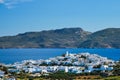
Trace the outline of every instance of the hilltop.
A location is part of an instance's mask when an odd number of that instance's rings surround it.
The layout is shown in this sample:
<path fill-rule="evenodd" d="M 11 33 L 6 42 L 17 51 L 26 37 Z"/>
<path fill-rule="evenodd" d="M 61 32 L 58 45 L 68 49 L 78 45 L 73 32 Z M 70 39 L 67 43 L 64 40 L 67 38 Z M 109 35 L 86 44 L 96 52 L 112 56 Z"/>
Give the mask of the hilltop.
<path fill-rule="evenodd" d="M 15 36 L 8 36 L 0 37 L 0 48 L 120 48 L 120 37 L 119 32 L 120 34 L 120 28 L 110 28 L 102 30 L 92 33 L 84 30 L 80 28 L 65 28 L 61 29 L 51 30 L 36 32 L 28 32 L 21 34 L 19 34 Z"/>
<path fill-rule="evenodd" d="M 89 35 L 88 39 L 81 44 L 80 45 L 79 47 L 88 48 L 120 48 L 120 37 L 119 32 L 120 34 L 120 28 L 109 28 L 107 29 L 101 30 L 91 34 L 92 35 Z"/>
<path fill-rule="evenodd" d="M 37 32 L 28 32 L 21 34 L 19 34 L 15 36 L 11 36 L 1 37 L 0 40 L 0 48 L 71 48 L 76 47 L 86 39 L 87 35 L 91 34 L 90 33 L 90 32 L 85 31 L 80 28 L 64 28 L 62 29 L 52 30 Z"/>

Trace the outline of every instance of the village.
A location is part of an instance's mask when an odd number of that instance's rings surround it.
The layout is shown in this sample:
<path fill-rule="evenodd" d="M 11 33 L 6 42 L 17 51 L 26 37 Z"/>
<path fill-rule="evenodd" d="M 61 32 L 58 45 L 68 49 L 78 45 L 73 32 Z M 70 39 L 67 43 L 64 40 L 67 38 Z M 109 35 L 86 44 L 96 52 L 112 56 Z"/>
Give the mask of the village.
<path fill-rule="evenodd" d="M 42 60 L 25 60 L 21 62 L 17 62 L 13 64 L 9 64 L 5 65 L 8 69 L 9 74 L 10 73 L 14 73 L 18 74 L 22 71 L 24 71 L 26 73 L 30 73 L 30 75 L 35 77 L 38 76 L 36 77 L 43 75 L 49 75 L 49 73 L 53 73 L 59 71 L 63 71 L 67 73 L 73 73 L 77 74 L 82 73 L 91 73 L 93 71 L 103 71 L 101 72 L 109 71 L 113 70 L 113 66 L 115 65 L 115 61 L 108 59 L 106 58 L 108 57 L 103 57 L 96 54 L 84 53 L 77 53 L 79 54 L 73 53 L 69 53 L 67 50 L 66 53 L 60 56 L 55 57 L 44 60 L 40 59 Z M 0 71 L 0 75 L 1 79 L 5 76 L 4 71 Z"/>

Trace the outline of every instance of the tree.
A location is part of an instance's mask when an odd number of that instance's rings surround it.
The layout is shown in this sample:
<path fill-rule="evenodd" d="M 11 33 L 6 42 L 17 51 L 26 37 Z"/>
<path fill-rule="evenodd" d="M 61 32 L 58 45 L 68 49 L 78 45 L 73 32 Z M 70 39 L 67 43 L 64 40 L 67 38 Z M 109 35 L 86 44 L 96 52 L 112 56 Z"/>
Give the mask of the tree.
<path fill-rule="evenodd" d="M 114 67 L 113 72 L 114 75 L 120 76 L 120 60 L 119 60 Z"/>
<path fill-rule="evenodd" d="M 7 73 L 8 75 L 8 68 L 2 65 L 0 65 L 0 70 L 4 71 L 6 75 Z"/>

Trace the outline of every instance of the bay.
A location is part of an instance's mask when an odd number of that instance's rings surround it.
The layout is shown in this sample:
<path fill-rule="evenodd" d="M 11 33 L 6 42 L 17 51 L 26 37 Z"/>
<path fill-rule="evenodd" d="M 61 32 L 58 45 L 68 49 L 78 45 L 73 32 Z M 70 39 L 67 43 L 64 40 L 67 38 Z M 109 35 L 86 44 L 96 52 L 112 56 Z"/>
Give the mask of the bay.
<path fill-rule="evenodd" d="M 61 49 L 57 48 L 59 49 L 55 48 L 51 49 L 52 48 L 43 48 L 45 49 L 39 48 L 41 49 L 0 49 L 0 63 L 11 64 L 15 62 L 20 62 L 20 61 L 32 59 L 32 60 L 47 59 L 53 57 L 59 56 L 67 52 L 66 51 L 70 52 L 68 53 L 75 53 L 88 52 L 92 54 L 97 54 L 101 56 L 106 57 L 108 58 L 116 61 L 120 59 L 120 49 L 87 49 L 75 48 Z"/>

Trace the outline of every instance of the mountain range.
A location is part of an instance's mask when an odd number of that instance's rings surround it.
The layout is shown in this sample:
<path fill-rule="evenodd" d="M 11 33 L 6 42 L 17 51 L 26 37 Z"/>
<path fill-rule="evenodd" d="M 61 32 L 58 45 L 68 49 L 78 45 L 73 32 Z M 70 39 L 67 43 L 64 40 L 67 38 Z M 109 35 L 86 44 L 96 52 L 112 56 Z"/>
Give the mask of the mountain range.
<path fill-rule="evenodd" d="M 0 37 L 0 48 L 120 48 L 120 28 L 109 28 L 95 32 L 90 32 L 86 31 L 81 28 L 62 28 L 64 29 L 49 30 L 37 32 L 28 32 L 21 34 L 19 34 L 15 36 L 6 36 Z"/>

